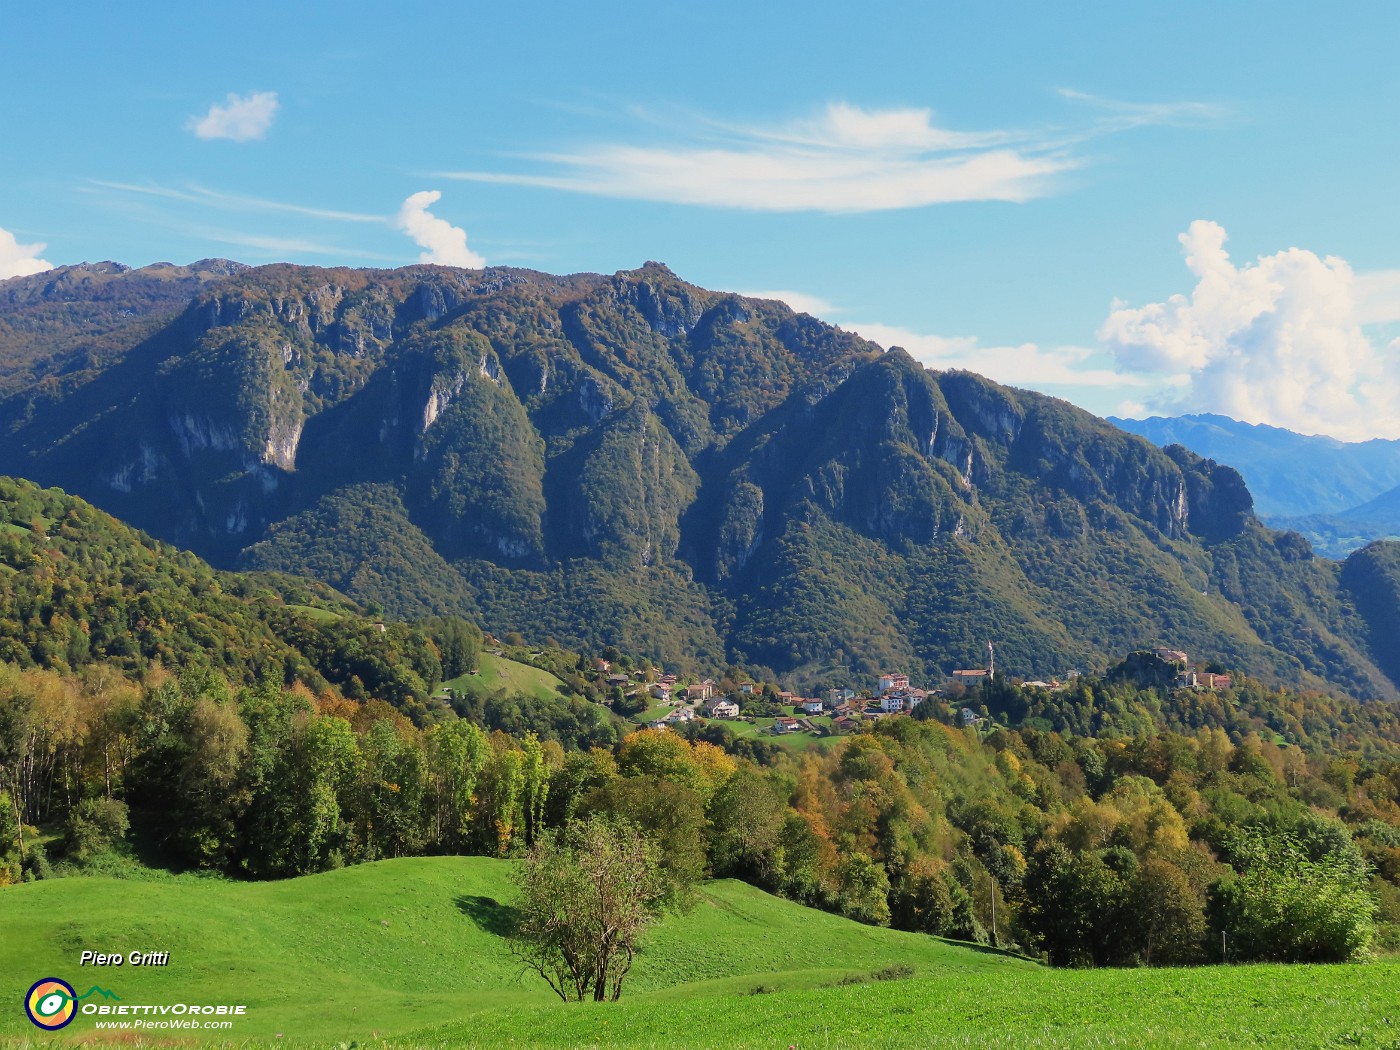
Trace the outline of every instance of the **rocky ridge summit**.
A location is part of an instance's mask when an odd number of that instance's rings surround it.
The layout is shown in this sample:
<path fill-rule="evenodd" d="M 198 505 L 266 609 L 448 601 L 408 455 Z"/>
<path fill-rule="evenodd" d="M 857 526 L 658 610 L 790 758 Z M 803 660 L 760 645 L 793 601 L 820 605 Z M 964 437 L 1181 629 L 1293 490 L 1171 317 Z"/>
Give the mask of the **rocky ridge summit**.
<path fill-rule="evenodd" d="M 0 283 L 0 470 L 71 490 L 139 527 L 221 563 L 312 575 L 397 617 L 462 612 L 490 629 L 593 646 L 607 642 L 683 665 L 765 665 L 800 682 L 853 680 L 893 665 L 929 677 L 974 661 L 994 639 L 1000 668 L 1030 677 L 1105 667 L 1130 649 L 1166 643 L 1266 678 L 1390 699 L 1397 690 L 1373 617 L 1391 615 L 1383 601 L 1355 601 L 1395 559 L 1374 557 L 1347 572 L 1314 556 L 1302 537 L 1265 530 L 1236 471 L 1176 447 L 1163 451 L 1057 399 L 1001 386 L 969 372 L 931 373 L 898 348 L 885 349 L 774 302 L 696 288 L 655 262 L 610 276 L 422 266 L 386 271 L 204 263 L 128 271 L 107 264 Z"/>

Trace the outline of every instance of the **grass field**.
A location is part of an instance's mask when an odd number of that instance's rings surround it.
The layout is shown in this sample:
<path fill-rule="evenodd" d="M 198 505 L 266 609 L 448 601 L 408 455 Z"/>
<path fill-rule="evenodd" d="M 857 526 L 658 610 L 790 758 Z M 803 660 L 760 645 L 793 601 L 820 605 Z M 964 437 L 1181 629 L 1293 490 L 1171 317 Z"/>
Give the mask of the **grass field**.
<path fill-rule="evenodd" d="M 519 692 L 542 699 L 560 696 L 558 688 L 562 683 L 553 674 L 532 666 L 489 653 L 484 652 L 480 655 L 478 673 L 464 675 L 443 683 L 439 691 L 445 695 L 448 689 L 474 694 L 490 693 L 503 689 L 509 692 Z"/>
<path fill-rule="evenodd" d="M 536 977 L 522 975 L 499 937 L 510 890 L 508 863 L 478 858 L 392 860 L 281 883 L 248 884 L 180 877 L 144 883 L 87 878 L 60 880 L 0 889 L 0 1003 L 0 1044 L 63 1047 L 97 1038 L 91 1018 L 81 1017 L 61 1034 L 36 1039 L 18 1004 L 29 985 L 45 976 L 63 977 L 82 992 L 96 983 L 128 1003 L 243 1002 L 249 1007 L 232 1032 L 123 1034 L 121 1045 L 337 1045 L 416 1047 L 1154 1047 L 1236 1046 L 1400 1048 L 1400 963 L 1332 967 L 1243 967 L 1166 970 L 1055 971 L 1000 954 L 860 925 L 791 904 L 735 882 L 708 883 L 694 912 L 670 919 L 649 936 L 619 1004 L 560 1004 Z M 83 948 L 101 951 L 168 950 L 167 968 L 78 968 Z M 878 981 L 872 976 L 893 966 L 909 976 Z"/>
<path fill-rule="evenodd" d="M 810 750 L 829 750 L 839 740 L 839 736 L 821 737 L 805 731 L 792 732 L 777 736 L 769 731 L 776 719 L 772 718 L 755 718 L 751 721 L 736 720 L 724 722 L 739 737 L 756 738 L 794 752 L 802 752 Z M 827 718 L 813 719 L 818 724 L 830 724 L 831 720 Z"/>
<path fill-rule="evenodd" d="M 331 621 L 343 619 L 344 614 L 328 609 L 305 605 L 293 604 L 287 604 L 285 608 L 309 619 L 321 621 Z"/>

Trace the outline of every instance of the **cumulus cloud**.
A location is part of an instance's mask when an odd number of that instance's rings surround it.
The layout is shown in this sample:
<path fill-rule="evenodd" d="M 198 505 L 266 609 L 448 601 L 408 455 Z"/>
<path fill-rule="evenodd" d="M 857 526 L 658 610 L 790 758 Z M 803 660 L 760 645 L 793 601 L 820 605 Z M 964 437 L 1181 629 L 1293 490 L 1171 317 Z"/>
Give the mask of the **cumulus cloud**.
<path fill-rule="evenodd" d="M 919 108 L 871 110 L 837 102 L 816 117 L 774 127 L 725 126 L 697 120 L 681 131 L 681 141 L 673 145 L 637 146 L 606 144 L 571 151 L 535 155 L 531 158 L 555 170 L 546 173 L 454 172 L 445 177 L 565 190 L 602 196 L 758 211 L 851 213 L 911 208 L 958 201 L 1024 201 L 1050 193 L 1055 176 L 1076 167 L 1079 162 L 1037 136 L 1000 131 L 956 132 L 936 126 L 931 110 Z"/>
<path fill-rule="evenodd" d="M 1092 348 L 1072 346 L 1043 347 L 1035 343 L 1025 343 L 1013 346 L 982 346 L 975 337 L 949 337 L 920 333 L 904 328 L 878 323 L 854 323 L 842 326 L 885 347 L 900 345 L 917 360 L 929 367 L 941 370 L 960 369 L 973 371 L 1005 384 L 1036 389 L 1055 388 L 1122 387 L 1140 385 L 1142 380 L 1117 373 L 1101 352 Z"/>
<path fill-rule="evenodd" d="M 238 143 L 264 138 L 280 106 L 276 92 L 253 92 L 245 97 L 230 92 L 224 105 L 213 104 L 204 116 L 191 118 L 187 126 L 200 139 L 227 139 Z"/>
<path fill-rule="evenodd" d="M 12 233 L 0 227 L 0 280 L 12 277 L 32 275 L 52 268 L 52 264 L 38 257 L 47 245 L 42 243 L 20 244 Z"/>
<path fill-rule="evenodd" d="M 441 191 L 432 190 L 415 193 L 407 198 L 394 219 L 394 226 L 406 234 L 425 250 L 419 256 L 419 262 L 480 269 L 486 265 L 485 258 L 467 247 L 467 235 L 465 231 L 430 213 L 427 209 L 441 198 Z"/>
<path fill-rule="evenodd" d="M 1213 221 L 1197 220 L 1179 238 L 1187 266 L 1197 281 L 1189 296 L 1181 294 L 1137 308 L 1117 301 L 1097 335 L 1123 372 L 1154 375 L 1164 390 L 1147 404 L 1156 411 L 1211 411 L 1246 421 L 1353 440 L 1400 436 L 1400 345 L 1377 348 L 1364 325 L 1400 318 L 1400 276 L 1393 273 L 1357 275 L 1344 260 L 1293 247 L 1236 267 L 1225 249 L 1226 231 Z"/>

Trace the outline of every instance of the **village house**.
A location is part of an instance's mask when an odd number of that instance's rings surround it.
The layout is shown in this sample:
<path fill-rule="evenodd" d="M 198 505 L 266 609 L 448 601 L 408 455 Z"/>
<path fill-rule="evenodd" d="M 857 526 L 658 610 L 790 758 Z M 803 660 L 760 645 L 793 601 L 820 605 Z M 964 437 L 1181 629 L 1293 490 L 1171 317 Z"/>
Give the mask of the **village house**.
<path fill-rule="evenodd" d="M 1164 662 L 1171 664 L 1189 664 L 1187 652 L 1163 647 L 1160 647 L 1150 650 L 1156 657 Z"/>
<path fill-rule="evenodd" d="M 746 695 L 751 695 L 756 692 L 757 688 L 753 683 L 746 682 L 739 685 L 739 692 Z"/>
<path fill-rule="evenodd" d="M 879 699 L 880 710 L 884 713 L 898 713 L 904 711 L 906 706 L 906 699 L 903 694 L 891 692 L 884 692 Z"/>
<path fill-rule="evenodd" d="M 738 718 L 740 711 L 738 704 L 725 698 L 712 699 L 706 706 L 704 712 L 708 717 L 724 719 Z"/>
<path fill-rule="evenodd" d="M 799 723 L 798 719 L 791 717 L 781 717 L 775 719 L 772 729 L 773 733 L 780 735 L 796 731 L 799 727 Z"/>
<path fill-rule="evenodd" d="M 863 713 L 867 701 L 863 698 L 850 698 L 837 705 L 836 710 L 837 715 L 857 718 Z"/>
<path fill-rule="evenodd" d="M 707 679 L 696 686 L 686 686 L 686 701 L 693 704 L 702 703 L 714 696 L 714 683 Z"/>
<path fill-rule="evenodd" d="M 653 697 L 664 702 L 669 702 L 671 698 L 671 685 L 658 682 L 650 686 L 649 691 Z"/>
<path fill-rule="evenodd" d="M 803 711 L 808 714 L 815 714 L 820 715 L 823 711 L 823 702 L 819 699 L 804 699 L 800 705 Z"/>
<path fill-rule="evenodd" d="M 624 687 L 630 684 L 630 680 L 626 674 L 611 674 L 607 676 L 605 680 L 607 685 L 611 687 Z"/>
<path fill-rule="evenodd" d="M 987 669 L 960 669 L 952 672 L 948 680 L 949 687 L 962 686 L 969 689 L 979 686 L 989 678 L 989 673 Z"/>
<path fill-rule="evenodd" d="M 894 692 L 902 693 L 909 688 L 909 675 L 880 675 L 879 680 L 879 692 L 884 693 Z"/>
<path fill-rule="evenodd" d="M 838 732 L 845 733 L 853 732 L 859 729 L 860 724 L 857 720 L 847 716 L 838 716 L 833 723 L 834 727 Z"/>
<path fill-rule="evenodd" d="M 611 669 L 611 662 L 602 658 L 596 658 L 593 662 L 594 669 L 601 673 L 608 673 Z"/>
<path fill-rule="evenodd" d="M 688 707 L 677 707 L 666 715 L 663 721 L 672 724 L 693 721 L 696 717 L 693 709 Z"/>
<path fill-rule="evenodd" d="M 965 727 L 982 723 L 986 720 L 970 707 L 962 707 L 959 713 L 959 720 L 961 725 Z"/>
<path fill-rule="evenodd" d="M 1218 674 L 1203 672 L 1198 675 L 1199 683 L 1209 689 L 1216 690 L 1227 689 L 1231 687 L 1232 683 L 1232 679 L 1230 675 L 1226 674 Z"/>

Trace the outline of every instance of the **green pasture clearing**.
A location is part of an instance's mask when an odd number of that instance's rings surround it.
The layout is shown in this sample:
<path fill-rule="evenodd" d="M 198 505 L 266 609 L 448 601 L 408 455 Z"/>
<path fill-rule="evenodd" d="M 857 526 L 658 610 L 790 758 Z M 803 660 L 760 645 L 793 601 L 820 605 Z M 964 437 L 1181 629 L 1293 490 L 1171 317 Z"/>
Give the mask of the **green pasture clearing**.
<path fill-rule="evenodd" d="M 111 1038 L 122 1045 L 327 1046 L 353 1041 L 361 1047 L 607 1047 L 626 1048 L 829 1047 L 1090 1048 L 1113 1047 L 1400 1047 L 1400 962 L 1340 966 L 1264 966 L 1147 970 L 1057 971 L 995 952 L 858 924 L 792 904 L 731 880 L 706 884 L 692 913 L 670 918 L 647 937 L 619 1004 L 561 1004 L 534 975 L 523 975 L 500 936 L 511 893 L 509 862 L 480 858 L 419 858 L 382 862 L 280 883 L 244 883 L 180 876 L 145 882 L 76 877 L 0 889 L 0 1001 L 18 1004 L 29 985 L 45 976 L 61 976 L 83 992 L 96 983 L 129 1003 L 247 1003 L 232 1032 L 126 1033 Z M 92 1019 L 82 1016 L 61 1034 L 39 1037 L 16 1006 L 0 1013 L 0 1045 L 65 1047 L 98 1040 Z M 168 967 L 77 967 L 81 950 L 169 950 Z"/>
<path fill-rule="evenodd" d="M 416 1033 L 413 1040 L 392 1046 L 489 1048 L 498 1046 L 636 1048 L 853 1048 L 1018 1048 L 1089 1050 L 1112 1047 L 1151 1050 L 1248 1046 L 1282 1048 L 1368 1047 L 1383 1050 L 1400 1048 L 1400 963 L 1335 966 L 1271 966 L 1079 971 L 1009 966 L 918 968 L 911 979 L 833 985 L 828 972 L 792 972 L 764 980 L 765 993 L 752 978 L 693 985 L 667 992 L 645 992 L 612 1004 L 486 1010 L 466 1020 Z"/>
<path fill-rule="evenodd" d="M 480 654 L 477 674 L 463 675 L 442 684 L 439 691 L 445 695 L 448 689 L 474 694 L 488 694 L 501 689 L 511 693 L 522 693 L 541 699 L 558 697 L 561 681 L 551 673 L 532 666 L 484 651 Z"/>
<path fill-rule="evenodd" d="M 282 1032 L 284 1042 L 379 1038 L 496 1011 L 494 1025 L 523 1010 L 546 1026 L 558 1001 L 538 977 L 523 975 L 500 936 L 512 891 L 509 863 L 485 858 L 418 858 L 381 862 L 284 882 L 248 883 L 180 877 L 145 882 L 77 877 L 0 889 L 0 1002 L 18 1004 L 29 985 L 46 976 L 62 977 L 82 993 L 95 983 L 130 1003 L 245 1003 L 249 1010 L 233 1032 L 240 1039 L 273 1039 Z M 923 973 L 973 974 L 1002 969 L 1038 969 L 1025 961 L 965 949 L 933 938 L 864 926 L 787 902 L 735 881 L 706 884 L 696 909 L 653 930 L 629 977 L 626 995 L 726 997 L 744 994 L 760 983 L 807 987 L 890 966 L 910 966 Z M 78 967 L 83 949 L 124 954 L 133 950 L 169 951 L 167 967 Z M 0 1011 L 0 1039 L 27 1036 L 30 1024 L 19 1009 Z M 57 1042 L 95 1035 L 93 1021 L 80 1016 Z"/>
<path fill-rule="evenodd" d="M 722 723 L 727 726 L 739 737 L 755 738 L 778 745 L 789 751 L 800 752 L 811 750 L 827 750 L 838 740 L 840 736 L 820 737 L 805 731 L 794 732 L 780 735 L 773 733 L 769 730 L 777 719 L 764 717 L 758 717 L 751 721 L 735 720 L 726 720 Z"/>
<path fill-rule="evenodd" d="M 675 705 L 669 703 L 661 702 L 652 705 L 645 710 L 633 716 L 631 721 L 644 726 L 651 721 L 661 719 L 675 709 Z"/>
<path fill-rule="evenodd" d="M 320 621 L 329 621 L 342 619 L 344 614 L 331 610 L 308 605 L 288 604 L 284 608 L 308 619 Z"/>

